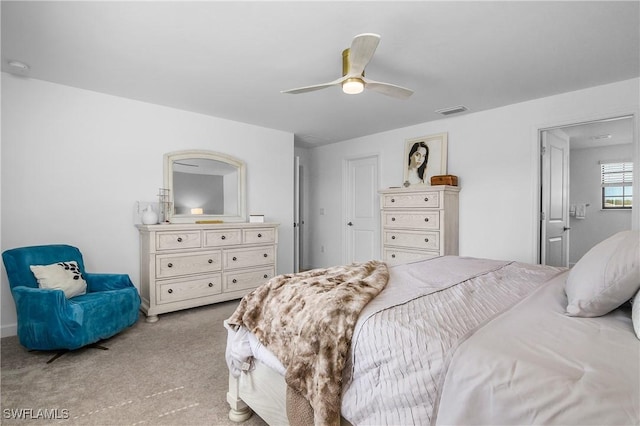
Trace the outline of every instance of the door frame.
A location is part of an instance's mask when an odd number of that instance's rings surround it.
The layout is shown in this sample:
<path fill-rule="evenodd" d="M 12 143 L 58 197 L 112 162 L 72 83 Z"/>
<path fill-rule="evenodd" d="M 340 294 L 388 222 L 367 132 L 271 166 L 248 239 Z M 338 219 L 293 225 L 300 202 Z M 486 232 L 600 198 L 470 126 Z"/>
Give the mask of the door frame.
<path fill-rule="evenodd" d="M 294 157 L 294 218 L 293 229 L 294 239 L 293 243 L 294 251 L 294 273 L 300 272 L 302 260 L 302 245 L 301 222 L 302 222 L 301 215 L 301 196 L 302 192 L 301 183 L 301 167 L 300 156 L 296 155 Z"/>
<path fill-rule="evenodd" d="M 532 225 L 533 241 L 534 246 L 533 249 L 534 257 L 539 265 L 542 263 L 541 254 L 541 229 L 542 223 L 540 215 L 542 208 L 541 200 L 542 194 L 541 145 L 542 131 L 551 130 L 571 126 L 587 124 L 592 122 L 622 118 L 623 117 L 631 117 L 633 121 L 633 144 L 634 148 L 633 159 L 634 164 L 640 164 L 640 143 L 639 139 L 640 131 L 640 125 L 639 121 L 640 113 L 640 109 L 633 107 L 623 109 L 619 109 L 601 113 L 581 116 L 539 124 L 534 126 L 533 133 L 533 151 L 532 159 L 533 165 L 532 170 L 536 170 L 532 185 L 534 189 L 532 192 L 534 199 L 532 204 L 535 208 L 534 221 Z M 640 230 L 640 206 L 632 209 L 632 229 L 636 230 Z M 634 173 L 633 190 L 635 194 L 640 194 L 640 173 Z"/>
<path fill-rule="evenodd" d="M 349 218 L 347 216 L 348 202 L 347 198 L 349 181 L 349 162 L 356 160 L 361 160 L 369 158 L 375 158 L 376 170 L 376 187 L 380 190 L 380 153 L 372 153 L 343 157 L 342 178 L 342 194 L 341 198 L 342 204 L 341 218 L 342 234 L 342 251 L 341 256 L 343 265 L 344 264 L 348 263 L 347 255 L 348 253 L 347 231 L 346 224 Z M 378 257 L 380 250 L 380 217 L 379 200 L 376 193 L 376 204 L 377 202 L 376 215 L 378 220 L 375 221 L 375 232 L 378 237 L 376 242 L 378 250 Z"/>

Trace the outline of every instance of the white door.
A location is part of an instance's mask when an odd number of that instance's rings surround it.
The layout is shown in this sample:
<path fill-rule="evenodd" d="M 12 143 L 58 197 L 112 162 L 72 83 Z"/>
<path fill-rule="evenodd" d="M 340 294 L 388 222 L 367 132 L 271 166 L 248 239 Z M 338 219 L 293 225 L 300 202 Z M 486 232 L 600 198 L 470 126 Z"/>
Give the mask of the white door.
<path fill-rule="evenodd" d="M 377 191 L 378 187 L 378 156 L 371 156 L 362 158 L 347 160 L 346 166 L 345 193 L 345 221 L 344 225 L 345 245 L 345 263 L 362 262 L 379 258 L 379 220 L 378 197 Z"/>
<path fill-rule="evenodd" d="M 294 272 L 300 272 L 301 256 L 301 231 L 300 227 L 301 219 L 301 195 L 300 156 L 295 156 L 294 173 L 294 249 Z"/>
<path fill-rule="evenodd" d="M 542 132 L 541 153 L 542 186 L 541 191 L 541 232 L 540 247 L 541 251 L 540 260 L 542 264 L 553 266 L 562 266 L 567 267 L 569 263 L 569 138 L 565 133 L 559 130 L 546 130 Z"/>

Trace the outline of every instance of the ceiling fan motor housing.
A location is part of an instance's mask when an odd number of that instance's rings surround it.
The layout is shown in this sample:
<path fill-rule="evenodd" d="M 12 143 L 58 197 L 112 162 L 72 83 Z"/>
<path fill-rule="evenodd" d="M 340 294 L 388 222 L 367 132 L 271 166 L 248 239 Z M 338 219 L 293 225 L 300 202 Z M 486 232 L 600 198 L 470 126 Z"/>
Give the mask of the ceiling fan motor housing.
<path fill-rule="evenodd" d="M 357 94 L 361 93 L 364 89 L 365 83 L 361 77 L 364 77 L 364 69 L 359 77 L 351 77 L 343 81 L 341 85 L 344 93 L 349 94 Z M 348 48 L 342 51 L 343 64 L 343 68 L 342 77 L 346 76 L 350 71 L 350 64 L 349 55 L 350 49 Z"/>
<path fill-rule="evenodd" d="M 347 48 L 343 50 L 342 55 L 342 76 L 343 76 L 347 75 L 350 69 L 350 65 L 349 54 L 350 50 L 351 49 Z M 361 74 L 361 77 L 364 77 L 365 74 L 364 69 Z"/>

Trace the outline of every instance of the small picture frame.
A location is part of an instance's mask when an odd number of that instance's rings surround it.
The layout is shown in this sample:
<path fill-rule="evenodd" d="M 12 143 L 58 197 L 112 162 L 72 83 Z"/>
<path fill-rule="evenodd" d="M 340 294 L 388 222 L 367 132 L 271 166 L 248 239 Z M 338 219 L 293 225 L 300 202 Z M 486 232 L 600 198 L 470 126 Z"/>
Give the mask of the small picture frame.
<path fill-rule="evenodd" d="M 424 185 L 430 185 L 431 177 L 434 176 L 447 174 L 447 145 L 448 133 L 438 134 L 408 139 L 405 141 L 403 185 L 405 187 Z"/>

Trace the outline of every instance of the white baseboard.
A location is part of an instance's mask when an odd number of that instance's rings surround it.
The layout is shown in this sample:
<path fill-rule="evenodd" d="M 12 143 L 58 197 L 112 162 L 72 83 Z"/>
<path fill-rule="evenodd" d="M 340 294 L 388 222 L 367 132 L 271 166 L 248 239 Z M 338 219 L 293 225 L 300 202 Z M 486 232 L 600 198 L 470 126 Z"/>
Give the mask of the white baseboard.
<path fill-rule="evenodd" d="M 6 325 L 2 325 L 0 328 L 0 337 L 5 338 L 3 337 L 8 337 L 17 335 L 17 323 L 13 323 L 15 324 Z"/>

